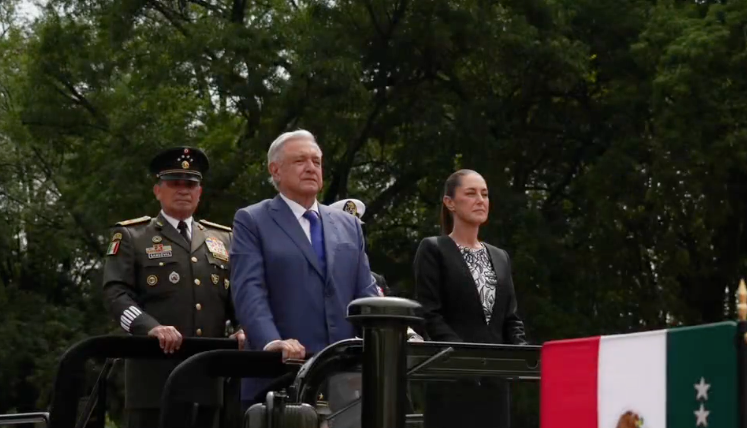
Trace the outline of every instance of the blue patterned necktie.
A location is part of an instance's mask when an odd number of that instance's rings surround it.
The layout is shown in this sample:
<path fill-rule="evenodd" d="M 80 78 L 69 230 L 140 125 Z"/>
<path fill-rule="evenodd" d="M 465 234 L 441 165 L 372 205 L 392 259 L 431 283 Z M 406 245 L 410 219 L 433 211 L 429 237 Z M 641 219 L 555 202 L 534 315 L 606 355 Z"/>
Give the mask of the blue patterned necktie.
<path fill-rule="evenodd" d="M 310 230 L 311 242 L 313 249 L 319 260 L 319 266 L 322 272 L 326 274 L 326 261 L 322 229 L 320 219 L 315 211 L 309 210 L 304 213 L 303 217 L 309 221 L 310 225 Z"/>

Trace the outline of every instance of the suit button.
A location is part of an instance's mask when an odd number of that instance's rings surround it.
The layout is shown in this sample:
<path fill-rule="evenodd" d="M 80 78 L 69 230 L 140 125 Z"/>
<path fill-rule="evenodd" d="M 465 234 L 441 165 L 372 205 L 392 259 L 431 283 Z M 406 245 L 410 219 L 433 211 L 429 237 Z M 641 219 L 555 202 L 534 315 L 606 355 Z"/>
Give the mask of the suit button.
<path fill-rule="evenodd" d="M 197 311 L 200 311 L 202 307 L 200 303 L 197 303 L 195 306 Z"/>
<path fill-rule="evenodd" d="M 202 336 L 202 330 L 198 328 L 196 331 L 196 335 L 198 336 Z"/>
<path fill-rule="evenodd" d="M 196 279 L 195 278 L 194 283 L 199 286 L 201 283 L 199 279 Z"/>
<path fill-rule="evenodd" d="M 191 259 L 191 260 L 193 263 L 197 263 L 198 259 L 197 258 L 193 256 Z"/>
<path fill-rule="evenodd" d="M 164 263 L 163 262 L 159 262 L 159 266 L 164 266 Z"/>

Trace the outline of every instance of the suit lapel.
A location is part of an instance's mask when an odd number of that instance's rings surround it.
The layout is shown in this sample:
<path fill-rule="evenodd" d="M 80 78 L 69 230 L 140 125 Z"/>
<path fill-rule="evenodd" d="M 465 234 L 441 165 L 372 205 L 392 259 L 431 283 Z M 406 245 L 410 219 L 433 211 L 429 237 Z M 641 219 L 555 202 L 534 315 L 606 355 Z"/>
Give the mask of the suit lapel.
<path fill-rule="evenodd" d="M 457 244 L 448 236 L 441 236 L 439 239 L 447 257 L 455 262 L 463 279 L 463 282 L 459 282 L 457 286 L 469 288 L 465 291 L 469 296 L 468 300 L 474 308 L 472 310 L 477 312 L 485 325 L 485 317 L 483 312 L 482 303 L 477 289 L 477 285 L 474 280 L 467 264 Z"/>
<path fill-rule="evenodd" d="M 505 284 L 503 278 L 507 278 L 509 273 L 503 271 L 508 267 L 504 260 L 503 254 L 501 254 L 497 248 L 486 244 L 490 258 L 491 263 L 496 275 L 497 283 L 495 289 L 495 294 L 493 306 L 491 312 L 491 317 L 489 325 L 493 323 L 496 318 L 496 315 L 501 315 L 497 308 L 502 304 L 498 302 L 503 302 L 503 294 L 507 288 L 507 284 Z"/>
<path fill-rule="evenodd" d="M 193 253 L 199 249 L 206 240 L 206 235 L 202 228 L 202 225 L 193 220 L 191 228 L 192 230 L 191 249 L 191 253 Z"/>
<path fill-rule="evenodd" d="M 330 281 L 333 264 L 334 262 L 335 250 L 337 246 L 339 233 L 336 223 L 333 218 L 328 207 L 320 204 L 318 206 L 322 219 L 322 223 L 325 249 L 327 274 L 326 278 Z"/>
<path fill-rule="evenodd" d="M 270 209 L 273 211 L 271 216 L 278 226 L 285 232 L 301 251 L 319 275 L 324 277 L 319 264 L 317 256 L 312 247 L 299 222 L 286 202 L 279 195 L 274 198 L 270 204 Z"/>
<path fill-rule="evenodd" d="M 188 251 L 190 250 L 187 243 L 183 237 L 179 233 L 160 213 L 156 222 L 156 227 L 160 232 L 160 233 L 172 242 Z"/>

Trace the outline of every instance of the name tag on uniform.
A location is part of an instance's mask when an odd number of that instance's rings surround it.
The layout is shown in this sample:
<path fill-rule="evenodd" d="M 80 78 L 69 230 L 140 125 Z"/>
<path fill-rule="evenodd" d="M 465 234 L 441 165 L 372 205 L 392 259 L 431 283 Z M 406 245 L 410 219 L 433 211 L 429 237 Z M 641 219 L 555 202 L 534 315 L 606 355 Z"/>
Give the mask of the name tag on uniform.
<path fill-rule="evenodd" d="M 145 249 L 149 259 L 154 259 L 161 258 L 172 257 L 172 247 L 169 245 L 155 244 L 151 247 Z"/>
<path fill-rule="evenodd" d="M 227 251 L 222 241 L 212 237 L 208 237 L 205 241 L 209 251 L 211 252 L 214 258 L 219 259 L 225 261 L 229 261 L 229 256 Z"/>

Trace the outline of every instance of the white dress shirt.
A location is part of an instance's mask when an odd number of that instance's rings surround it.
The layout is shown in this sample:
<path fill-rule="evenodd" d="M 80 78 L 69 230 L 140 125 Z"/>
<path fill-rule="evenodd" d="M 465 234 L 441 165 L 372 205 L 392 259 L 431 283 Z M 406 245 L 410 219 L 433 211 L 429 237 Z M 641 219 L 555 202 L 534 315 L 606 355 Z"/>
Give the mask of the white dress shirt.
<path fill-rule="evenodd" d="M 161 209 L 161 215 L 179 232 L 178 225 L 180 221 L 168 215 Z M 192 223 L 193 219 L 191 215 L 190 217 L 184 220 L 187 226 L 187 233 L 191 241 L 192 235 Z"/>
<path fill-rule="evenodd" d="M 301 205 L 296 202 L 291 200 L 281 193 L 280 194 L 281 198 L 285 201 L 295 216 L 302 228 L 307 238 L 311 243 L 310 228 L 310 224 L 309 220 L 302 216 L 308 210 Z M 318 206 L 316 199 L 313 204 L 309 210 L 314 211 L 320 218 Z"/>

